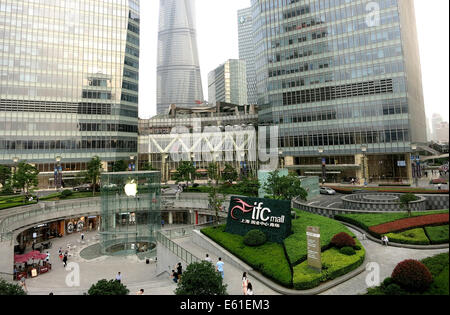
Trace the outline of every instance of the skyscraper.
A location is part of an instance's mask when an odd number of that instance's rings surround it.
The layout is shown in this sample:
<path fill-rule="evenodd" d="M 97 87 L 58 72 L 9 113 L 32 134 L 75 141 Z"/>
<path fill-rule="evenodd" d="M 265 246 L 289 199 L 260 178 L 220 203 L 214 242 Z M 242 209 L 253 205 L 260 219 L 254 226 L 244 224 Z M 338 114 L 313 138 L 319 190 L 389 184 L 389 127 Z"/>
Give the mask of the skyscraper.
<path fill-rule="evenodd" d="M 239 59 L 246 61 L 247 77 L 248 104 L 257 104 L 256 76 L 255 59 L 255 52 L 253 40 L 253 25 L 252 8 L 250 7 L 238 11 L 238 27 L 239 49 Z"/>
<path fill-rule="evenodd" d="M 170 105 L 175 104 L 180 107 L 191 107 L 204 101 L 198 53 L 195 24 L 195 5 L 194 0 L 160 0 L 160 7 L 157 71 L 157 114 L 163 114 L 167 113 Z"/>
<path fill-rule="evenodd" d="M 257 71 L 256 76 L 260 110 L 260 122 L 279 125 L 279 145 L 288 166 L 302 174 L 322 176 L 321 165 L 327 165 L 327 181 L 340 181 L 351 177 L 369 181 L 410 181 L 412 176 L 410 158 L 413 144 L 426 144 L 426 128 L 420 62 L 413 0 L 383 0 L 372 2 L 333 0 L 278 1 L 268 0 L 252 0 L 254 33 Z"/>
<path fill-rule="evenodd" d="M 0 164 L 12 165 L 14 160 L 27 161 L 36 165 L 51 187 L 55 169 L 67 172 L 84 170 L 88 161 L 95 155 L 100 157 L 105 166 L 118 160 L 130 160 L 130 155 L 137 155 L 139 52 L 139 0 L 118 1 L 102 0 L 25 1 L 9 0 L 0 2 Z"/>
<path fill-rule="evenodd" d="M 208 77 L 209 101 L 210 103 L 215 104 L 218 102 L 224 102 L 239 105 L 248 105 L 247 94 L 246 65 L 244 60 L 230 59 L 214 70 L 210 72 Z"/>

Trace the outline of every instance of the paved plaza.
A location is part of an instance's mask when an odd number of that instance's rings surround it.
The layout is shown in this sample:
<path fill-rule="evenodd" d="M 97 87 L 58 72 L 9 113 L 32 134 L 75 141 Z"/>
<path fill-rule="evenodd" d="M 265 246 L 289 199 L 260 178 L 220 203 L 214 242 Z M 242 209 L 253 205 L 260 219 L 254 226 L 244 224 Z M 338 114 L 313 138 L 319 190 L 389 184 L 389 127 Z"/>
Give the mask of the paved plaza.
<path fill-rule="evenodd" d="M 156 276 L 156 265 L 153 261 L 149 266 L 145 261 L 139 260 L 136 256 L 122 257 L 101 257 L 90 260 L 83 259 L 79 255 L 80 249 L 85 247 L 94 245 L 98 241 L 96 232 L 85 233 L 86 244 L 81 244 L 81 238 L 79 233 L 62 238 L 53 240 L 53 246 L 49 251 L 51 256 L 50 261 L 53 267 L 51 272 L 26 281 L 29 295 L 48 295 L 51 291 L 56 295 L 81 295 L 87 292 L 91 285 L 102 279 L 114 279 L 119 270 L 123 276 L 123 283 L 130 289 L 130 294 L 134 294 L 140 289 L 145 289 L 145 295 L 173 295 L 176 288 L 168 273 Z M 375 262 L 379 264 L 381 281 L 390 275 L 397 264 L 406 259 L 415 259 L 419 260 L 441 253 L 448 252 L 448 249 L 436 250 L 417 250 L 392 247 L 385 247 L 369 240 L 361 240 L 362 235 L 357 230 L 352 230 L 359 238 L 367 251 L 368 262 Z M 366 271 L 359 275 L 321 294 L 324 295 L 352 295 L 363 294 L 367 292 L 366 278 L 370 272 Z M 59 247 L 64 250 L 68 249 L 71 244 L 69 252 L 71 256 L 68 262 L 76 262 L 80 268 L 80 286 L 71 288 L 65 283 L 70 271 L 65 270 L 62 263 L 57 256 Z M 243 271 L 225 262 L 225 282 L 228 286 L 227 290 L 230 295 L 242 295 L 241 279 Z M 199 258 L 204 258 L 207 252 L 202 248 L 192 242 L 191 237 L 176 240 L 175 242 Z M 256 295 L 275 295 L 279 294 L 261 282 L 250 277 Z M 209 253 L 214 263 L 218 262 L 218 257 Z"/>

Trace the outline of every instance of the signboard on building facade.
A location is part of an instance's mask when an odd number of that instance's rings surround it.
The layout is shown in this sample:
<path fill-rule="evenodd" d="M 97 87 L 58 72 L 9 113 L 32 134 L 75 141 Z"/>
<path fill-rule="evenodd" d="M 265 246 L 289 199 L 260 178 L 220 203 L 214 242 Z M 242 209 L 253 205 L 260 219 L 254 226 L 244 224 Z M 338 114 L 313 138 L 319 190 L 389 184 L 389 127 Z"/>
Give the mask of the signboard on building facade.
<path fill-rule="evenodd" d="M 320 227 L 307 227 L 307 231 L 306 232 L 307 236 L 308 256 L 308 265 L 313 268 L 320 271 L 322 270 L 321 252 L 320 235 Z"/>
<path fill-rule="evenodd" d="M 291 201 L 284 201 L 268 199 L 241 197 L 231 197 L 227 224 L 225 232 L 245 236 L 250 230 L 259 230 L 265 233 L 269 242 L 282 243 L 291 233 L 292 228 L 291 217 Z"/>

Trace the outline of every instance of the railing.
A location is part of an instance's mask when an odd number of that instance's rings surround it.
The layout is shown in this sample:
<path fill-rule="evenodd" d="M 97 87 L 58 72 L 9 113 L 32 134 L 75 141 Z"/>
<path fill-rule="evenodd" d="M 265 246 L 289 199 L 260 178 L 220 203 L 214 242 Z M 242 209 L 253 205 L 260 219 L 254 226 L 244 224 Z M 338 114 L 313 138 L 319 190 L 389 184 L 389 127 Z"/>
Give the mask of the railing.
<path fill-rule="evenodd" d="M 166 236 L 161 233 L 157 233 L 157 241 L 161 243 L 162 245 L 168 249 L 178 257 L 185 261 L 188 265 L 192 263 L 199 262 L 201 261 L 201 259 L 192 254 L 177 244 Z"/>

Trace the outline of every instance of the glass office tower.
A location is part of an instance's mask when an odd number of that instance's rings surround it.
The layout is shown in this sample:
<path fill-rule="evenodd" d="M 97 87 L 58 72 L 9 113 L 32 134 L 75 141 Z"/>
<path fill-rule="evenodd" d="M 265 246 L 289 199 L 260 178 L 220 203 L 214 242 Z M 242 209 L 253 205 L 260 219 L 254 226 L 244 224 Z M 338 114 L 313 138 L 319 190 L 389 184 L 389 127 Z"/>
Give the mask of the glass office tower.
<path fill-rule="evenodd" d="M 253 40 L 253 25 L 252 8 L 250 7 L 238 11 L 238 28 L 239 50 L 239 59 L 244 60 L 246 63 L 247 74 L 246 72 L 247 80 L 248 102 L 250 104 L 257 104 L 257 99 L 255 59 L 255 52 Z"/>
<path fill-rule="evenodd" d="M 131 155 L 137 155 L 139 54 L 139 0 L 53 0 L 37 1 L 1 0 L 0 5 L 0 164 L 12 164 L 14 159 L 25 160 L 36 165 L 42 174 L 48 173 L 50 181 L 57 166 L 56 156 L 63 172 L 80 171 L 93 156 L 98 155 L 106 165 L 117 160 L 129 160 Z"/>
<path fill-rule="evenodd" d="M 160 6 L 157 71 L 157 114 L 168 114 L 169 108 L 171 104 L 175 104 L 179 107 L 193 107 L 204 102 L 198 53 L 195 22 L 195 4 L 194 0 L 160 0 Z"/>
<path fill-rule="evenodd" d="M 246 65 L 245 61 L 236 59 L 230 59 L 209 73 L 208 78 L 208 85 L 209 95 L 208 99 L 209 103 L 214 104 L 218 102 L 224 102 L 239 105 L 247 105 L 248 102 L 246 71 Z"/>
<path fill-rule="evenodd" d="M 413 0 L 379 0 L 374 2 L 341 0 L 252 0 L 255 49 L 256 53 L 257 85 L 260 108 L 260 122 L 280 125 L 279 145 L 288 166 L 303 175 L 322 175 L 322 165 L 326 166 L 326 181 L 342 181 L 351 178 L 367 181 L 411 181 L 411 167 L 410 156 L 412 144 L 426 144 L 426 128 L 420 63 Z"/>

